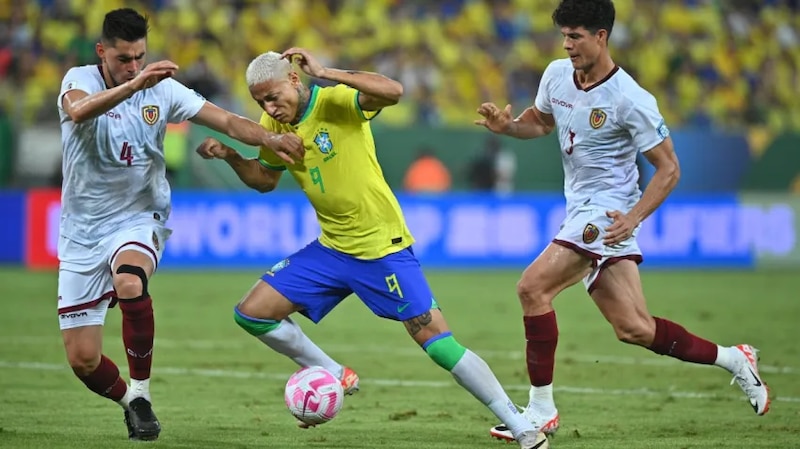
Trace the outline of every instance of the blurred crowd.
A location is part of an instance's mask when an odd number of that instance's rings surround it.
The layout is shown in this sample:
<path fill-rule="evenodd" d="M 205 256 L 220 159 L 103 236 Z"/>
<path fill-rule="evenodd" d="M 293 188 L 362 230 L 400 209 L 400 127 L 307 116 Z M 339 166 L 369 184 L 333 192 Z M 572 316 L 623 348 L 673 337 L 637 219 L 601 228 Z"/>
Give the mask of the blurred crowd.
<path fill-rule="evenodd" d="M 0 107 L 24 123 L 57 119 L 55 100 L 63 74 L 69 66 L 97 63 L 94 47 L 100 33 L 103 16 L 108 10 L 125 6 L 137 7 L 152 18 L 147 60 L 171 59 L 181 67 L 179 79 L 219 105 L 256 118 L 259 109 L 249 98 L 243 72 L 253 56 L 268 50 L 280 51 L 294 45 L 309 48 L 326 66 L 377 71 L 402 81 L 407 92 L 403 103 L 382 113 L 382 123 L 399 126 L 413 124 L 470 126 L 480 102 L 512 103 L 516 112 L 532 103 L 541 74 L 550 60 L 563 57 L 562 40 L 550 19 L 556 0 L 147 0 L 0 0 Z M 800 129 L 800 69 L 800 17 L 795 0 L 616 0 L 617 21 L 611 36 L 612 57 L 657 97 L 663 114 L 672 126 L 711 126 L 735 128 L 756 124 L 776 129 Z"/>

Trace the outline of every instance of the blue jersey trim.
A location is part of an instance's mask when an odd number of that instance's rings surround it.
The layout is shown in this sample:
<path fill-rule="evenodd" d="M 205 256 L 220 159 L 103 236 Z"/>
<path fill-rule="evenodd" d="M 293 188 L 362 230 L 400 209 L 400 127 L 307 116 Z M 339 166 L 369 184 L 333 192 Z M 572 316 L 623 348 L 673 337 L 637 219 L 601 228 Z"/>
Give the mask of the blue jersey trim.
<path fill-rule="evenodd" d="M 263 319 L 261 319 L 249 316 L 243 313 L 239 310 L 238 305 L 234 306 L 234 310 L 235 314 L 249 321 L 261 323 L 274 324 L 279 322 L 279 320 Z"/>
<path fill-rule="evenodd" d="M 422 349 L 425 350 L 432 344 L 441 339 L 452 336 L 452 332 L 448 331 L 432 337 L 428 340 L 422 345 Z"/>

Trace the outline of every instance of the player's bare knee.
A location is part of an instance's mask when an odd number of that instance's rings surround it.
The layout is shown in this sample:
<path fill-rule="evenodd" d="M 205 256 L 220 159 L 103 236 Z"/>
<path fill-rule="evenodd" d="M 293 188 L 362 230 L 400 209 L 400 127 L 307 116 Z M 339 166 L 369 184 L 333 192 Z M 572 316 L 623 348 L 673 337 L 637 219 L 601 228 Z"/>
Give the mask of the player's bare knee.
<path fill-rule="evenodd" d="M 117 274 L 114 279 L 114 288 L 118 298 L 127 299 L 140 297 L 143 293 L 143 285 L 138 276 L 131 274 Z"/>
<path fill-rule="evenodd" d="M 113 279 L 114 286 L 116 293 L 118 299 L 140 299 L 149 295 L 147 288 L 148 286 L 148 275 L 144 268 L 136 265 L 131 265 L 123 264 L 118 267 Z"/>
<path fill-rule="evenodd" d="M 409 334 L 417 343 L 421 345 L 432 338 L 449 331 L 448 327 L 441 312 L 437 309 L 432 309 L 416 317 L 403 321 L 404 324 Z"/>
<path fill-rule="evenodd" d="M 266 282 L 258 281 L 245 295 L 237 305 L 236 308 L 239 312 L 247 316 L 259 319 L 275 320 L 277 321 L 285 319 L 295 312 L 302 309 L 290 301 Z"/>
<path fill-rule="evenodd" d="M 646 320 L 629 320 L 612 323 L 617 338 L 622 342 L 635 345 L 644 346 L 649 345 L 652 341 L 654 333 L 654 329 L 651 329 Z"/>
<path fill-rule="evenodd" d="M 269 298 L 261 298 L 248 295 L 237 305 L 237 309 L 243 314 L 254 318 L 280 321 L 292 314 L 295 310 L 291 303 L 283 304 L 283 302 L 278 300 L 273 300 Z"/>
<path fill-rule="evenodd" d="M 279 316 L 267 306 L 262 304 L 258 304 L 253 301 L 248 301 L 245 299 L 236 306 L 236 307 L 242 314 L 259 319 L 263 319 L 280 320 L 286 317 L 284 316 Z"/>
<path fill-rule="evenodd" d="M 523 276 L 518 282 L 516 287 L 519 300 L 523 306 L 549 306 L 552 301 L 553 297 L 544 289 L 545 283 L 536 276 Z"/>
<path fill-rule="evenodd" d="M 101 355 L 100 352 L 84 346 L 78 346 L 71 348 L 67 348 L 67 356 L 68 362 L 73 371 L 77 376 L 84 377 L 95 371 L 99 364 L 101 359 Z"/>

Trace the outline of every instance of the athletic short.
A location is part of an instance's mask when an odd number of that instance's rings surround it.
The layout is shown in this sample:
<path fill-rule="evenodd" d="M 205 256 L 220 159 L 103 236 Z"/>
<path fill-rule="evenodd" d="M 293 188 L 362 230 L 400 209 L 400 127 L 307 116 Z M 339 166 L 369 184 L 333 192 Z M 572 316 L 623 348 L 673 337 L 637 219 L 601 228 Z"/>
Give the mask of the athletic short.
<path fill-rule="evenodd" d="M 610 226 L 614 221 L 605 214 L 611 209 L 593 205 L 577 208 L 565 219 L 560 230 L 552 242 L 569 248 L 591 259 L 593 263 L 593 269 L 583 280 L 586 289 L 591 293 L 603 269 L 621 260 L 633 260 L 638 264 L 643 261 L 642 255 L 636 239 L 640 226 L 635 229 L 632 236 L 626 240 L 616 245 L 608 246 L 603 243 L 606 228 Z"/>
<path fill-rule="evenodd" d="M 303 308 L 300 312 L 316 323 L 323 318 L 350 294 L 355 293 L 376 316 L 401 321 L 419 316 L 433 308 L 438 307 L 420 265 L 411 248 L 373 260 L 359 259 L 324 246 L 316 239 L 304 248 L 276 264 L 260 278 L 269 284 L 290 301 Z"/>
<path fill-rule="evenodd" d="M 58 251 L 59 257 L 58 306 L 59 325 L 62 330 L 93 325 L 103 325 L 108 308 L 113 306 L 116 301 L 113 285 L 112 268 L 118 254 L 123 251 L 131 250 L 140 252 L 150 257 L 156 268 L 163 253 L 164 243 L 171 233 L 161 222 L 151 219 L 145 222 L 135 223 L 129 228 L 121 230 L 102 239 L 94 246 L 83 245 L 60 236 Z"/>

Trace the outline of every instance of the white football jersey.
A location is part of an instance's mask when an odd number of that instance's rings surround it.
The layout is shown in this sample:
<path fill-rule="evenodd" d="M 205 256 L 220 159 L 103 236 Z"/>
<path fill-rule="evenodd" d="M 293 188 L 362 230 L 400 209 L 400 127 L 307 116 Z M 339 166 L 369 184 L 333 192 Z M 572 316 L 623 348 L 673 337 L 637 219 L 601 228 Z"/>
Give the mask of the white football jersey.
<path fill-rule="evenodd" d="M 60 116 L 63 150 L 63 177 L 60 232 L 62 236 L 83 244 L 91 244 L 114 232 L 134 217 L 149 214 L 165 222 L 170 212 L 170 187 L 167 181 L 163 145 L 167 123 L 179 123 L 194 117 L 206 102 L 202 97 L 173 79 L 166 79 L 151 88 L 140 91 L 102 115 L 76 125 L 63 110 L 62 99 L 65 93 L 72 90 L 80 90 L 92 94 L 106 89 L 100 65 L 73 67 L 64 76 L 57 102 Z"/>
<path fill-rule="evenodd" d="M 560 145 L 565 178 L 564 186 L 568 214 L 579 206 L 592 204 L 627 212 L 640 198 L 641 192 L 638 186 L 639 175 L 636 160 L 638 152 L 646 152 L 665 140 L 670 133 L 658 109 L 656 99 L 618 66 L 603 80 L 585 89 L 579 87 L 574 69 L 569 58 L 552 61 L 543 73 L 534 106 L 541 111 L 554 116 Z"/>

